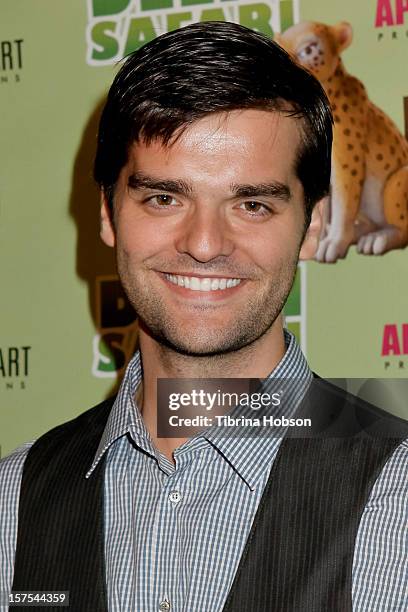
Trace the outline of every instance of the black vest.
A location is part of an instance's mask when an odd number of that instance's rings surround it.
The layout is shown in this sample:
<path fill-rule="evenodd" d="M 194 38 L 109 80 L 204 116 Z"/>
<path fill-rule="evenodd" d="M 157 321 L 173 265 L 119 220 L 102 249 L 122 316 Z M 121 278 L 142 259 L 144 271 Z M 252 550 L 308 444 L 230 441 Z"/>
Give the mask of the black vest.
<path fill-rule="evenodd" d="M 351 596 L 352 566 L 355 541 L 362 512 L 377 476 L 397 445 L 408 436 L 408 422 L 396 418 L 316 377 L 295 416 L 312 418 L 313 430 L 307 439 L 295 431 L 282 442 L 259 506 L 232 585 L 223 612 L 346 612 L 352 610 Z M 31 447 L 25 462 L 21 487 L 13 591 L 69 591 L 71 612 L 107 612 L 104 560 L 103 491 L 104 459 L 99 463 L 94 474 L 87 480 L 84 476 L 91 465 L 114 400 L 109 399 L 73 420 L 46 433 Z M 60 612 L 60 607 L 44 607 L 44 610 Z"/>

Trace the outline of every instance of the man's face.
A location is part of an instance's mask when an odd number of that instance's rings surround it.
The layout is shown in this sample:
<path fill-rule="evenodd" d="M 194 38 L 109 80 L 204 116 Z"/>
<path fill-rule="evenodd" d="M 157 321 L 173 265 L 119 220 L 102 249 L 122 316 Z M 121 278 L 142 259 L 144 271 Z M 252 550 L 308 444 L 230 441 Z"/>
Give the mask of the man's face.
<path fill-rule="evenodd" d="M 257 110 L 245 110 L 209 115 L 195 122 L 171 145 L 134 143 L 130 151 L 128 164 L 122 169 L 115 191 L 113 224 L 109 218 L 106 202 L 102 206 L 102 239 L 111 246 L 116 245 L 119 275 L 131 303 L 153 337 L 181 353 L 200 355 L 230 352 L 252 343 L 265 334 L 271 333 L 272 327 L 286 300 L 294 279 L 304 228 L 304 198 L 302 186 L 295 174 L 295 159 L 300 143 L 299 126 L 295 120 L 276 113 Z"/>

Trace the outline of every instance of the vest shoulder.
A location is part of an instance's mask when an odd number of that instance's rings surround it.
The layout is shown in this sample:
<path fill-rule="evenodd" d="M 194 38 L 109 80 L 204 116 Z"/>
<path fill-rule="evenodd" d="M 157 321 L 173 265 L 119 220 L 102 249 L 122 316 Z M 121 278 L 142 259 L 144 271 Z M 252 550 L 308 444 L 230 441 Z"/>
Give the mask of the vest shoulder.
<path fill-rule="evenodd" d="M 325 428 L 330 424 L 331 433 L 337 430 L 340 435 L 354 435 L 365 432 L 379 438 L 394 438 L 402 440 L 408 438 L 408 421 L 387 411 L 386 406 L 380 407 L 338 386 L 329 380 L 324 379 L 313 372 L 314 377 L 307 395 L 307 405 L 317 419 Z"/>
<path fill-rule="evenodd" d="M 46 436 L 50 436 L 57 435 L 61 433 L 74 431 L 78 429 L 82 429 L 87 426 L 92 426 L 97 424 L 106 419 L 109 414 L 115 400 L 115 396 L 105 400 L 85 411 L 81 413 L 76 417 L 51 429 L 40 437 L 37 442 Z"/>
<path fill-rule="evenodd" d="M 28 451 L 28 454 L 31 458 L 39 453 L 45 453 L 45 455 L 51 455 L 52 453 L 61 454 L 66 448 L 66 452 L 72 452 L 75 446 L 89 443 L 90 447 L 97 442 L 101 436 L 106 423 L 115 400 L 115 396 L 105 400 L 68 421 L 53 428 L 38 438 Z"/>

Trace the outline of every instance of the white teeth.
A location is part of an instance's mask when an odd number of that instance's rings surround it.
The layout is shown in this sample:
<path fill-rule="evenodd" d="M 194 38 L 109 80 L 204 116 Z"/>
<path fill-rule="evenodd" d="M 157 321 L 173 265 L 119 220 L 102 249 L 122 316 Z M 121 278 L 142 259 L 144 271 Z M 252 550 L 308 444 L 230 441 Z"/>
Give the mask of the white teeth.
<path fill-rule="evenodd" d="M 204 278 L 181 276 L 170 274 L 166 274 L 167 280 L 176 285 L 190 289 L 194 291 L 209 291 L 222 290 L 236 286 L 241 283 L 241 279 L 221 278 Z"/>
<path fill-rule="evenodd" d="M 193 290 L 200 290 L 200 280 L 196 277 L 191 277 L 190 284 L 190 289 Z"/>
<path fill-rule="evenodd" d="M 200 283 L 200 289 L 204 291 L 210 291 L 211 289 L 211 279 L 207 278 L 203 279 L 202 279 Z"/>

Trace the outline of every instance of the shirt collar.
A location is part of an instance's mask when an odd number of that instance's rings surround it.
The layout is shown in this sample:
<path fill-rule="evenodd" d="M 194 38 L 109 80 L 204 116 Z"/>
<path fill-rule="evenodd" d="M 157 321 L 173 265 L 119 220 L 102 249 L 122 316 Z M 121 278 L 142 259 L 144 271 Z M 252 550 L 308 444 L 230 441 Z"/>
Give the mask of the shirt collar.
<path fill-rule="evenodd" d="M 196 442 L 207 440 L 243 479 L 251 489 L 255 488 L 257 482 L 271 462 L 275 454 L 281 438 L 265 436 L 233 437 L 221 437 L 219 429 L 212 427 L 192 438 L 181 447 L 185 451 Z M 157 451 L 153 446 L 139 410 L 134 400 L 137 387 L 142 379 L 142 368 L 140 350 L 136 352 L 128 365 L 92 464 L 85 477 L 88 478 L 111 445 L 117 440 L 130 431 L 157 456 Z M 268 382 L 271 386 L 274 378 L 291 379 L 290 394 L 290 406 L 286 405 L 285 415 L 293 414 L 306 392 L 313 377 L 312 373 L 293 333 L 284 328 L 286 351 L 279 363 L 263 382 L 263 390 L 268 391 Z"/>
<path fill-rule="evenodd" d="M 85 477 L 89 477 L 103 456 L 112 444 L 121 437 L 125 435 L 132 429 L 139 437 L 148 439 L 149 437 L 140 412 L 134 400 L 135 393 L 138 386 L 142 379 L 142 364 L 139 350 L 137 350 L 127 367 L 111 411 L 96 453 L 92 464 Z"/>
<path fill-rule="evenodd" d="M 258 437 L 252 433 L 250 427 L 247 436 L 222 436 L 222 429 L 212 427 L 205 432 L 205 436 L 238 473 L 252 490 L 256 487 L 257 483 L 273 460 L 283 436 L 263 435 Z M 287 418 L 293 415 L 306 393 L 313 379 L 313 375 L 293 333 L 284 328 L 286 352 L 278 364 L 262 382 L 262 392 L 273 393 L 276 389 L 276 379 L 283 379 L 285 400 L 274 416 L 284 413 Z"/>

